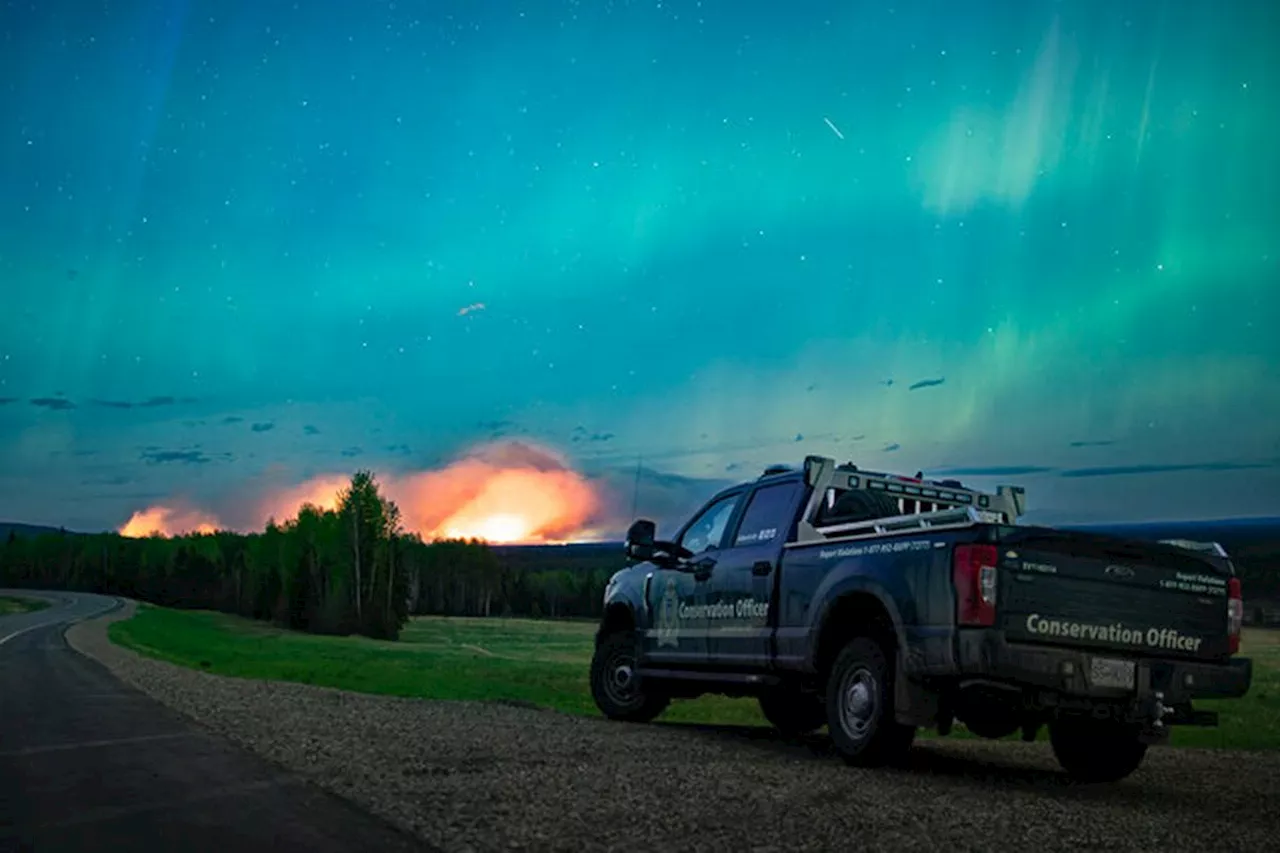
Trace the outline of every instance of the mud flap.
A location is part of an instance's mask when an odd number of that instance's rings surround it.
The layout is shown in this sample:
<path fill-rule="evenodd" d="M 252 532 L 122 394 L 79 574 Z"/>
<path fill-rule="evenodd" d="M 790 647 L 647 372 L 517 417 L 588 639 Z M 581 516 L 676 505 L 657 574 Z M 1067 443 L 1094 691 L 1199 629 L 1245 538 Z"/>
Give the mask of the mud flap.
<path fill-rule="evenodd" d="M 937 722 L 939 711 L 939 696 L 905 673 L 903 656 L 899 653 L 894 682 L 894 693 L 895 719 L 898 723 L 920 727 L 931 727 Z"/>

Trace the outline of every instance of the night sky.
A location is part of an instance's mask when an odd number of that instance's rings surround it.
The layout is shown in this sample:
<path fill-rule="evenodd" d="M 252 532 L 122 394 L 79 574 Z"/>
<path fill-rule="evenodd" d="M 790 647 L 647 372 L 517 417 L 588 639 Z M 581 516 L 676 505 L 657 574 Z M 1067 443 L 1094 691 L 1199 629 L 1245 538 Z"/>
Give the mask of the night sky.
<path fill-rule="evenodd" d="M 616 518 L 629 516 L 632 475 L 696 503 L 721 482 L 820 452 L 875 468 L 1025 484 L 1035 519 L 1080 521 L 1218 517 L 1280 513 L 1280 120 L 1280 7 L 1272 0 L 1133 2 L 563 2 L 100 2 L 0 2 L 0 518 L 88 529 L 116 528 L 137 509 L 179 498 L 244 527 L 250 495 L 365 466 L 394 476 L 441 467 L 481 441 L 520 439 L 625 495 Z"/>

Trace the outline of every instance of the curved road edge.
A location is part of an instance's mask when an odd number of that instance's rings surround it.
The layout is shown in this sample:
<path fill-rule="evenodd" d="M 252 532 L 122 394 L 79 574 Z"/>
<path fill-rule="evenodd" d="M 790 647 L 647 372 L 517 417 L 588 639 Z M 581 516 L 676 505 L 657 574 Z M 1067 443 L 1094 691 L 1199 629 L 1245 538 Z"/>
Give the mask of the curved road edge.
<path fill-rule="evenodd" d="M 350 850 L 389 853 L 424 849 L 423 845 L 399 827 L 342 796 L 336 796 L 314 777 L 265 758 L 203 723 L 111 665 L 112 654 L 135 655 L 110 643 L 105 624 L 132 614 L 134 601 L 112 597 L 40 590 L 6 590 L 2 593 L 42 598 L 55 605 L 44 610 L 0 617 L 0 840 L 0 849 L 74 853 L 87 850 L 181 850 L 185 853 L 222 853 L 233 848 L 241 853 L 345 853 Z"/>
<path fill-rule="evenodd" d="M 68 626 L 104 615 L 122 606 L 121 598 L 86 593 L 0 588 L 0 597 L 10 597 L 36 599 L 49 602 L 51 606 L 43 610 L 0 617 L 0 647 L 30 631 L 49 625 L 64 624 Z"/>

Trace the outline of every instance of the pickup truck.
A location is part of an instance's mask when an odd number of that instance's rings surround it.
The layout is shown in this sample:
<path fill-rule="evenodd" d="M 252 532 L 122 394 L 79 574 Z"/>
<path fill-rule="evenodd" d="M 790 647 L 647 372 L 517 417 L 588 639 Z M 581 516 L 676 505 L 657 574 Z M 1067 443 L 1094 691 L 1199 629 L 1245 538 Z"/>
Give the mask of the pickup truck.
<path fill-rule="evenodd" d="M 1226 554 L 1216 543 L 1151 542 L 1016 523 L 1025 510 L 1025 490 L 1001 485 L 994 494 L 966 488 L 958 482 L 867 471 L 820 456 L 808 456 L 800 469 L 778 466 L 715 495 L 667 541 L 657 540 L 655 523 L 641 518 L 630 527 L 625 544 L 629 564 L 608 581 L 589 677 L 594 700 L 606 718 L 647 723 L 674 700 L 712 693 L 757 699 L 766 720 L 787 737 L 827 728 L 836 750 L 850 765 L 871 766 L 902 759 L 922 726 L 947 735 L 956 721 L 979 737 L 1035 739 L 1043 726 L 1060 766 L 1079 782 L 1113 782 L 1138 769 L 1150 745 L 1166 742 L 1170 725 L 1217 725 L 1217 713 L 1193 709 L 1193 699 L 1244 696 L 1251 684 L 1251 660 L 1238 656 L 1243 613 L 1240 583 Z"/>

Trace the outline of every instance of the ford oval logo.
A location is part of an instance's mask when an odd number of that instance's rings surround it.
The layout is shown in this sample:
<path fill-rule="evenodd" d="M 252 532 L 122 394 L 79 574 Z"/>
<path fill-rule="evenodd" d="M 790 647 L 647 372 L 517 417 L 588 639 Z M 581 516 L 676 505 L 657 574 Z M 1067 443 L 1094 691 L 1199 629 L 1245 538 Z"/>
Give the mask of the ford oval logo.
<path fill-rule="evenodd" d="M 1121 578 L 1132 578 L 1135 573 L 1133 569 L 1129 567 L 1120 565 L 1108 565 L 1105 569 L 1106 574 Z"/>

